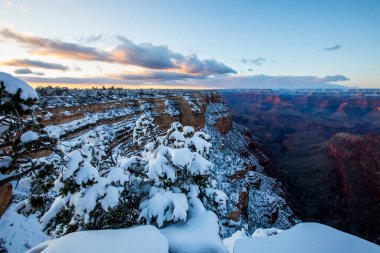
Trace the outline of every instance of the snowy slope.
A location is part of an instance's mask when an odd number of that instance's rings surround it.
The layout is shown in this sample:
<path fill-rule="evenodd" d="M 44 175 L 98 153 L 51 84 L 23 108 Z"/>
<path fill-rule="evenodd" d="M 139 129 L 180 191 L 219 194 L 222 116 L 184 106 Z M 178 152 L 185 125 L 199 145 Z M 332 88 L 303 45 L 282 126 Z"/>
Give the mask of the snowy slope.
<path fill-rule="evenodd" d="M 99 253 L 111 252 L 114 253 L 164 253 L 168 253 L 168 241 L 160 232 L 156 227 L 148 225 L 144 226 L 140 226 L 128 229 L 110 230 L 102 230 L 84 231 L 72 233 L 55 240 L 48 241 L 41 244 L 28 251 L 28 253 L 38 253 L 43 251 L 45 253 L 80 253 L 84 252 Z"/>
<path fill-rule="evenodd" d="M 237 240 L 234 246 L 234 253 L 249 253 L 256 252 L 275 253 L 279 252 L 284 253 L 367 253 L 380 253 L 380 246 L 374 244 L 362 239 L 321 224 L 315 223 L 300 223 L 292 228 L 280 233 L 276 235 L 261 238 L 243 239 Z"/>

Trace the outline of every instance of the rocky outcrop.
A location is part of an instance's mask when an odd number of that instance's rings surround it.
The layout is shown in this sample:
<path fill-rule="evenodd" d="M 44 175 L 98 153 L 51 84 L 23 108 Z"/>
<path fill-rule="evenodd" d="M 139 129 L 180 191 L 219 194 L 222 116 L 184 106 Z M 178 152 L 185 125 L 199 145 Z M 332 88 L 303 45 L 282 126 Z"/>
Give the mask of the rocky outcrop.
<path fill-rule="evenodd" d="M 249 232 L 253 232 L 256 228 L 263 227 L 263 228 L 274 227 L 285 229 L 290 227 L 299 221 L 295 216 L 287 200 L 287 195 L 278 181 L 272 177 L 268 176 L 267 169 L 270 165 L 269 158 L 260 150 L 261 146 L 248 132 L 247 129 L 231 121 L 231 125 L 227 132 L 225 128 L 220 129 L 220 125 L 216 124 L 220 118 L 225 119 L 231 116 L 228 107 L 222 103 L 212 103 L 207 107 L 206 116 L 206 125 L 205 132 L 212 136 L 213 149 L 211 157 L 212 161 L 215 165 L 215 173 L 219 186 L 229 197 L 227 216 L 222 222 L 224 226 L 223 234 L 228 235 L 236 229 L 244 226 L 248 228 Z"/>

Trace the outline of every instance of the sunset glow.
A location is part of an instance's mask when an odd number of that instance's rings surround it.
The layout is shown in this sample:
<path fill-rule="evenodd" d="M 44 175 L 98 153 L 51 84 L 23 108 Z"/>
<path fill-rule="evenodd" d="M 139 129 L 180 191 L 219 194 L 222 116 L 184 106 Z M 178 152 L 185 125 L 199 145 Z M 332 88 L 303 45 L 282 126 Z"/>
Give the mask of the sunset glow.
<path fill-rule="evenodd" d="M 127 1 L 116 1 L 111 5 L 103 1 L 59 2 L 13 0 L 0 3 L 0 14 L 2 18 L 0 26 L 0 63 L 1 71 L 14 74 L 27 82 L 44 85 L 57 83 L 72 87 L 85 87 L 100 86 L 104 84 L 131 87 L 204 88 L 342 88 L 347 87 L 380 88 L 380 78 L 378 74 L 380 67 L 380 34 L 378 28 L 380 21 L 380 2 L 372 0 L 358 1 L 336 1 L 325 4 L 318 1 L 293 3 L 288 1 L 253 1 L 206 3 L 200 1 L 182 2 L 141 0 L 137 2 Z M 47 13 L 55 18 L 45 19 Z"/>

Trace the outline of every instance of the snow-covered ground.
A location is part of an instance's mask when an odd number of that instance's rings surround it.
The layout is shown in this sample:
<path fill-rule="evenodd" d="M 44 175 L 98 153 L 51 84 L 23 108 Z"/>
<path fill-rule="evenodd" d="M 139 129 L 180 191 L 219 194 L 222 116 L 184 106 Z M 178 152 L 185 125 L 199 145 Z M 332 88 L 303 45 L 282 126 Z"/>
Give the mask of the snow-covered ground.
<path fill-rule="evenodd" d="M 6 211 L 0 219 L 0 240 L 3 244 L 2 246 L 8 249 L 8 253 L 22 253 L 34 246 L 44 241 L 50 239 L 43 231 L 40 223 L 36 215 L 25 216 L 16 212 L 15 207 L 19 201 L 24 199 L 28 196 L 29 192 L 30 181 L 26 178 L 19 182 L 13 193 L 13 197 L 12 204 L 8 207 Z M 13 184 L 14 188 L 17 185 Z M 1 247 L 0 248 L 0 252 L 2 252 Z"/>
<path fill-rule="evenodd" d="M 380 253 L 380 246 L 374 244 L 350 234 L 345 233 L 322 224 L 314 223 L 300 223 L 293 227 L 278 234 L 261 238 L 250 238 L 246 237 L 241 239 L 236 240 L 233 249 L 233 253 L 251 253 L 256 252 L 271 253 L 275 253 L 279 252 L 284 253 L 362 253 Z"/>
<path fill-rule="evenodd" d="M 111 110 L 100 113 L 88 113 L 84 118 L 72 121 L 71 122 L 58 125 L 51 125 L 44 128 L 51 136 L 59 137 L 67 133 L 72 132 L 76 130 L 84 127 L 88 125 L 94 125 L 101 120 L 108 119 L 112 119 L 114 118 L 132 114 L 135 112 L 135 109 L 131 107 L 127 107 L 127 108 Z"/>
<path fill-rule="evenodd" d="M 205 210 L 205 209 L 198 199 L 194 199 L 191 203 L 193 207 L 190 211 L 188 219 L 185 223 L 180 223 L 168 226 L 160 231 L 169 239 L 170 251 L 172 253 L 200 253 L 204 252 L 221 253 L 226 253 L 228 252 L 226 248 L 223 244 L 218 234 L 219 230 L 218 219 L 215 213 Z"/>
<path fill-rule="evenodd" d="M 48 241 L 41 244 L 26 252 L 29 253 L 79 253 L 87 252 L 92 253 L 103 253 L 107 252 L 118 253 L 168 253 L 168 241 L 160 232 L 156 227 L 148 225 L 127 229 L 82 231 L 69 234 L 58 239 Z"/>

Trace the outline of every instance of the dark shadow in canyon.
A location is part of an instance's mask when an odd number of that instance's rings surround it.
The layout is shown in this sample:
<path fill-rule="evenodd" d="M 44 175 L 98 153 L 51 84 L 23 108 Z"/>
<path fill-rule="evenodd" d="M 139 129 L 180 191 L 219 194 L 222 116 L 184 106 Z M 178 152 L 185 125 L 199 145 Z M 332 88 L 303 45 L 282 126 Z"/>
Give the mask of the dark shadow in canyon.
<path fill-rule="evenodd" d="M 296 91 L 276 90 L 226 90 L 221 92 L 223 100 L 229 105 L 233 114 L 233 120 L 248 127 L 253 135 L 260 139 L 273 159 L 275 166 L 275 174 L 285 186 L 291 195 L 293 204 L 298 210 L 299 216 L 305 221 L 317 221 L 380 244 L 380 90 L 351 90 L 345 91 L 329 90 L 300 90 Z"/>

